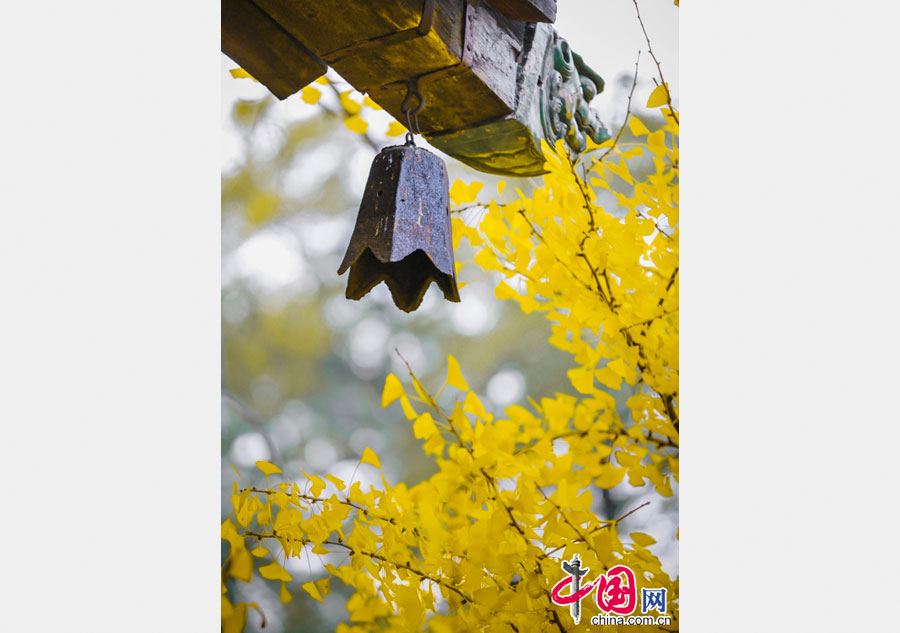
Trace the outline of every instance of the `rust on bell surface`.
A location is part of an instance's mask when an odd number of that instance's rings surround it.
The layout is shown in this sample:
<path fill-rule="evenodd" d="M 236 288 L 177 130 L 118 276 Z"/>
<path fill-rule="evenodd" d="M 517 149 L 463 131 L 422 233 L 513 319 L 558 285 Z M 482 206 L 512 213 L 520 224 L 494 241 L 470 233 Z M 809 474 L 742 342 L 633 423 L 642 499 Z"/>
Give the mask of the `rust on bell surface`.
<path fill-rule="evenodd" d="M 359 300 L 381 281 L 385 281 L 398 308 L 410 313 L 418 308 L 431 281 L 436 282 L 448 301 L 460 302 L 455 276 L 449 205 L 449 184 L 445 165 L 439 157 L 422 148 L 409 144 L 384 148 L 373 161 L 350 244 L 338 271 L 340 275 L 350 267 L 346 298 Z"/>

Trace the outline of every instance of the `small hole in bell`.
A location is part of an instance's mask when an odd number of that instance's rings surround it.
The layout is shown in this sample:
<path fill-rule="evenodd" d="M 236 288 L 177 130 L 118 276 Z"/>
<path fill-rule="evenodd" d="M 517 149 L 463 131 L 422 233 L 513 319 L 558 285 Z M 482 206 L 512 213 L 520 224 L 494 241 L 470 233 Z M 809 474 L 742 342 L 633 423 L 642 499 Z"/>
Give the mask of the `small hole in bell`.
<path fill-rule="evenodd" d="M 418 308 L 430 283 L 436 282 L 448 301 L 460 302 L 455 274 L 449 208 L 449 184 L 445 165 L 440 158 L 424 149 L 410 144 L 384 148 L 374 159 L 350 244 L 338 271 L 339 275 L 350 269 L 346 294 L 349 299 L 359 300 L 383 280 L 388 287 L 394 302 L 402 311 L 411 312 Z"/>

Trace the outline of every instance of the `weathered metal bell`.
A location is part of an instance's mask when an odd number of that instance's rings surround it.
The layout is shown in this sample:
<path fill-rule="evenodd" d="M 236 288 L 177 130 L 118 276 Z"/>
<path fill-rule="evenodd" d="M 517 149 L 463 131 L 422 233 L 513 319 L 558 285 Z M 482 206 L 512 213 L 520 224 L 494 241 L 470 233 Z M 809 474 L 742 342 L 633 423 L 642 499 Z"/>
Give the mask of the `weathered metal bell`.
<path fill-rule="evenodd" d="M 409 142 L 405 145 L 384 148 L 374 159 L 349 247 L 338 270 L 339 275 L 350 268 L 346 298 L 359 300 L 381 281 L 385 281 L 398 308 L 410 313 L 418 308 L 431 281 L 436 282 L 448 301 L 460 302 L 455 275 L 450 219 L 448 175 L 444 164 L 439 157 Z"/>

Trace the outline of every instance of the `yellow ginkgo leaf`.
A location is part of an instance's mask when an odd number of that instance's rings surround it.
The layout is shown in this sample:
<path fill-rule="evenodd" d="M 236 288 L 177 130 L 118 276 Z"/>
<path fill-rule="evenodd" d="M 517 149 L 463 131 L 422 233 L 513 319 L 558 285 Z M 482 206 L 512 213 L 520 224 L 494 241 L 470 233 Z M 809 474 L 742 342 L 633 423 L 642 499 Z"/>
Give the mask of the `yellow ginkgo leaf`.
<path fill-rule="evenodd" d="M 315 497 L 318 497 L 321 492 L 325 489 L 326 485 L 324 481 L 319 477 L 315 475 L 310 475 L 303 471 L 304 476 L 305 475 L 312 485 L 310 489 L 310 494 Z"/>
<path fill-rule="evenodd" d="M 452 355 L 448 355 L 448 373 L 446 383 L 451 386 L 464 391 L 468 391 L 469 387 L 461 372 L 458 362 Z"/>
<path fill-rule="evenodd" d="M 322 596 L 328 596 L 330 592 L 330 585 L 331 577 L 326 577 L 315 581 L 315 584 Z"/>
<path fill-rule="evenodd" d="M 368 124 L 359 114 L 355 114 L 344 119 L 345 126 L 352 131 L 361 134 L 365 134 L 368 128 Z"/>
<path fill-rule="evenodd" d="M 638 545 L 645 547 L 655 544 L 656 540 L 650 536 L 646 534 L 638 532 L 629 534 L 634 542 Z"/>
<path fill-rule="evenodd" d="M 313 581 L 310 581 L 305 583 L 301 586 L 312 598 L 321 603 L 325 603 L 316 585 Z"/>
<path fill-rule="evenodd" d="M 474 202 L 484 183 L 476 181 L 467 185 L 463 181 L 456 179 L 450 189 L 450 197 L 454 205 L 459 205 Z"/>
<path fill-rule="evenodd" d="M 405 392 L 399 380 L 394 373 L 392 373 L 387 376 L 382 396 L 382 400 L 381 404 L 384 409 L 399 398 L 405 395 Z"/>
<path fill-rule="evenodd" d="M 272 580 L 292 581 L 292 577 L 284 569 L 278 562 L 274 561 L 268 565 L 259 568 L 259 575 L 265 579 Z"/>
<path fill-rule="evenodd" d="M 389 124 L 386 136 L 390 137 L 394 137 L 399 136 L 405 134 L 407 130 L 406 127 L 397 121 L 393 121 Z"/>
<path fill-rule="evenodd" d="M 603 469 L 599 476 L 596 477 L 594 481 L 595 485 L 604 489 L 611 489 L 620 483 L 624 477 L 627 469 L 610 465 L 606 465 Z"/>
<path fill-rule="evenodd" d="M 334 484 L 336 488 L 340 491 L 344 490 L 346 485 L 342 479 L 330 474 L 325 475 L 325 479 Z"/>
<path fill-rule="evenodd" d="M 501 281 L 495 289 L 495 296 L 499 299 L 504 300 L 517 298 L 518 294 L 507 284 Z M 488 249 L 483 249 L 485 250 L 481 252 L 484 252 Z"/>
<path fill-rule="evenodd" d="M 301 94 L 301 98 L 304 102 L 312 105 L 317 103 L 321 96 L 321 92 L 316 88 L 310 85 L 303 87 Z"/>
<path fill-rule="evenodd" d="M 567 374 L 572 384 L 580 393 L 587 394 L 592 394 L 594 391 L 594 371 L 588 367 L 579 367 L 568 370 Z"/>
<path fill-rule="evenodd" d="M 472 413 L 485 422 L 489 422 L 494 419 L 492 414 L 488 413 L 474 392 L 470 391 L 467 395 L 464 401 L 464 411 Z"/>
<path fill-rule="evenodd" d="M 262 460 L 256 461 L 256 465 L 266 476 L 270 475 L 282 473 L 282 470 L 277 466 L 267 461 Z"/>
<path fill-rule="evenodd" d="M 228 573 L 230 576 L 242 582 L 251 582 L 253 573 L 253 564 L 251 554 L 244 548 L 236 549 L 232 552 Z"/>
<path fill-rule="evenodd" d="M 589 137 L 588 136 L 586 140 L 587 144 L 587 151 L 592 151 L 600 149 L 607 149 L 615 144 L 615 139 L 610 138 L 598 144 Z"/>
<path fill-rule="evenodd" d="M 630 373 L 630 370 L 622 358 L 616 358 L 616 359 L 607 363 L 606 367 L 611 370 L 615 374 L 623 378 L 627 379 Z"/>
<path fill-rule="evenodd" d="M 255 557 L 260 558 L 267 556 L 269 553 L 268 549 L 260 545 L 249 552 Z"/>
<path fill-rule="evenodd" d="M 349 115 L 356 115 L 361 111 L 362 105 L 353 99 L 351 98 L 352 90 L 339 93 L 339 100 L 342 107 Z"/>
<path fill-rule="evenodd" d="M 223 607 L 222 628 L 222 633 L 241 633 L 244 629 L 246 625 L 248 608 L 246 603 L 239 603 L 226 613 Z"/>
<path fill-rule="evenodd" d="M 412 406 L 408 398 L 404 394 L 400 399 L 404 414 L 408 420 L 412 420 L 416 418 L 418 414 Z"/>
<path fill-rule="evenodd" d="M 413 427 L 415 437 L 418 439 L 427 439 L 437 432 L 437 429 L 430 413 L 426 412 L 419 416 L 416 420 Z"/>
<path fill-rule="evenodd" d="M 368 446 L 363 451 L 360 462 L 365 463 L 371 464 L 377 468 L 381 468 L 381 465 L 379 459 L 375 453 Z"/>
<path fill-rule="evenodd" d="M 631 133 L 635 136 L 637 136 L 649 134 L 649 131 L 643 123 L 635 116 L 631 116 L 628 123 Z"/>
<path fill-rule="evenodd" d="M 281 584 L 280 593 L 279 597 L 282 604 L 289 604 L 292 600 L 292 596 L 286 587 L 286 585 L 283 581 Z"/>
<path fill-rule="evenodd" d="M 232 77 L 237 78 L 248 78 L 256 82 L 259 82 L 255 78 L 250 75 L 247 71 L 241 68 L 236 68 L 229 71 Z"/>
<path fill-rule="evenodd" d="M 621 387 L 622 376 L 617 374 L 607 367 L 604 367 L 594 372 L 596 379 L 609 388 L 616 391 Z"/>
<path fill-rule="evenodd" d="M 505 180 L 501 180 L 497 182 L 497 186 L 498 194 L 502 195 L 503 192 L 506 186 L 506 182 Z"/>
<path fill-rule="evenodd" d="M 649 108 L 661 106 L 668 103 L 668 93 L 666 84 L 661 84 L 652 91 L 648 99 L 647 106 Z"/>
<path fill-rule="evenodd" d="M 633 184 L 633 178 L 630 173 L 628 166 L 625 160 L 621 160 L 618 162 L 609 162 L 604 164 L 605 168 L 609 171 L 623 179 L 627 184 Z"/>

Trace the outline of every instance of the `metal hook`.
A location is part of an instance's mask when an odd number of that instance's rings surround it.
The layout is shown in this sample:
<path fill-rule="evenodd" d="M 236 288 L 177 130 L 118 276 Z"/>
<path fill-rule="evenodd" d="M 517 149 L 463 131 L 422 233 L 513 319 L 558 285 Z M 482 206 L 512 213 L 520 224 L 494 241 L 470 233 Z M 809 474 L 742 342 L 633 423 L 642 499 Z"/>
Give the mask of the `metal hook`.
<path fill-rule="evenodd" d="M 407 93 L 401 105 L 401 112 L 406 113 L 407 123 L 406 145 L 415 145 L 412 133 L 421 134 L 418 121 L 418 113 L 425 107 L 425 99 L 419 91 L 417 78 L 406 81 L 407 89 Z M 410 101 L 414 96 L 418 98 L 419 104 L 414 108 L 410 108 Z M 415 124 L 413 127 L 413 120 Z"/>

